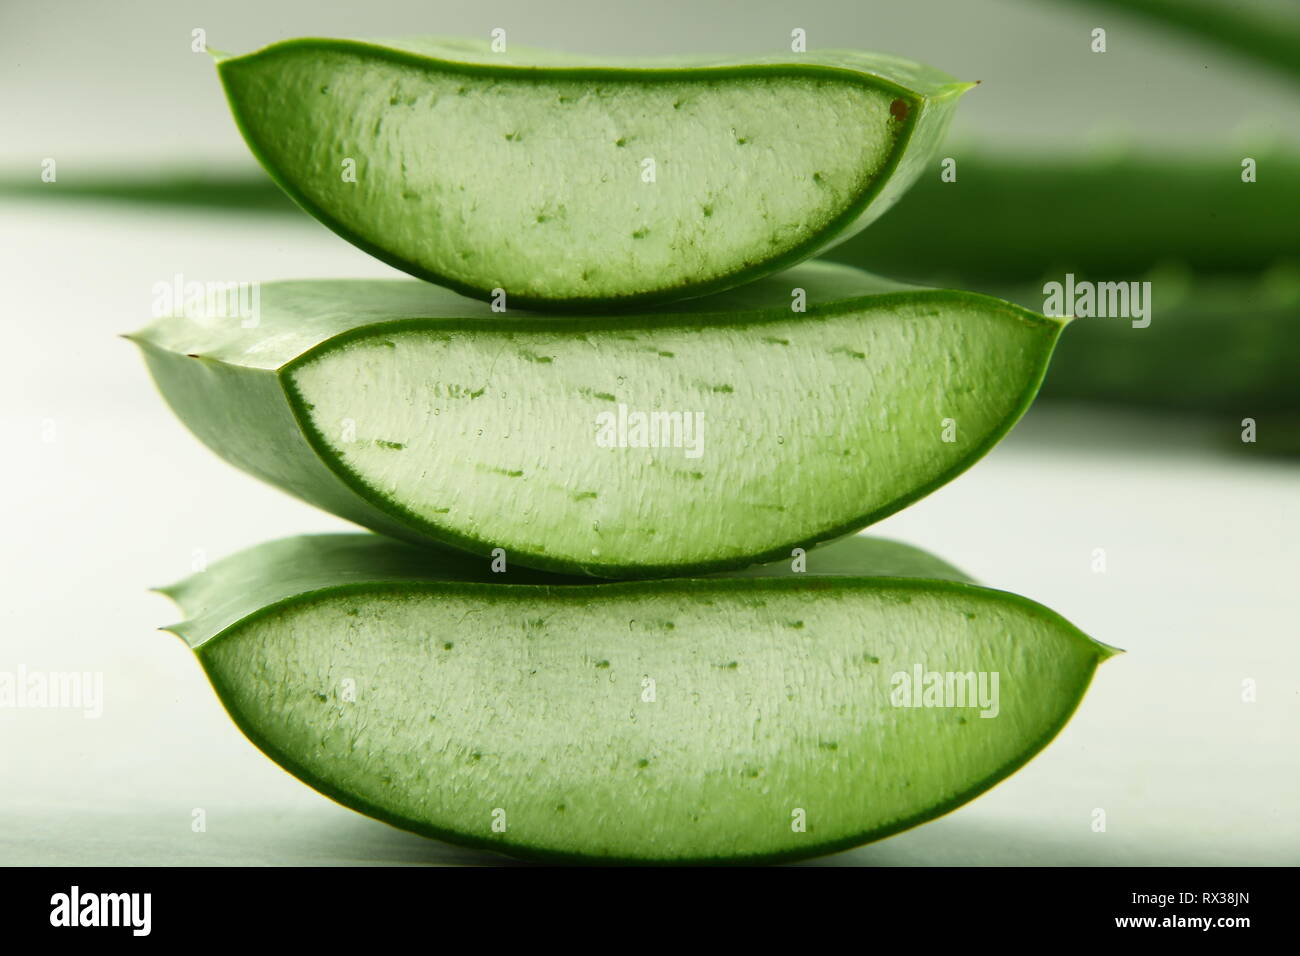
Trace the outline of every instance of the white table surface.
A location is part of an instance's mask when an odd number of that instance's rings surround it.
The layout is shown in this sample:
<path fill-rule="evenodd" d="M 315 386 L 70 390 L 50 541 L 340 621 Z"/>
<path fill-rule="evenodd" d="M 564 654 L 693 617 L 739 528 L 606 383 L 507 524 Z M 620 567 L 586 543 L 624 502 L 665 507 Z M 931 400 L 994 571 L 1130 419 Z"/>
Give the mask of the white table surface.
<path fill-rule="evenodd" d="M 148 321 L 153 283 L 180 273 L 203 280 L 394 274 L 307 219 L 9 200 L 0 221 L 4 374 L 0 379 L 0 424 L 4 437 L 0 670 L 103 671 L 104 716 L 91 720 L 74 711 L 0 709 L 0 864 L 412 864 L 503 861 L 409 835 L 339 807 L 287 775 L 244 740 L 222 710 L 187 648 L 155 628 L 176 618 L 170 603 L 145 588 L 186 575 L 196 548 L 212 559 L 272 537 L 350 526 L 230 468 L 199 444 L 165 409 L 131 343 L 113 337 Z M 933 550 L 986 583 L 1030 595 L 1127 654 L 1105 664 L 1081 707 L 1060 737 L 1028 766 L 966 807 L 905 834 L 818 862 L 829 864 L 1294 864 L 1300 861 L 1300 545 L 1300 464 L 1230 447 L 1237 421 L 1188 424 L 1148 415 L 1041 406 L 973 470 L 875 530 Z M 206 811 L 207 832 L 191 832 L 192 809 Z M 1092 572 L 1093 549 L 1106 550 L 1107 572 Z M 1244 679 L 1257 681 L 1257 702 L 1241 701 Z M 1106 812 L 1106 832 L 1091 829 L 1094 807 Z"/>

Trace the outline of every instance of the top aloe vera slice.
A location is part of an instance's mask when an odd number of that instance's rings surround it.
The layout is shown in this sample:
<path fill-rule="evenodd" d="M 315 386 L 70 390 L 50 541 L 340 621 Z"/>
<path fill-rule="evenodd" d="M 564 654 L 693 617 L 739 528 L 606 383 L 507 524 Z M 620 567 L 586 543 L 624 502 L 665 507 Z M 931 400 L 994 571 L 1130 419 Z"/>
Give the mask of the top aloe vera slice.
<path fill-rule="evenodd" d="M 806 259 L 835 240 L 855 233 L 892 204 L 934 155 L 960 93 L 970 87 L 940 72 L 895 57 L 854 52 L 827 52 L 739 61 L 722 58 L 603 62 L 512 47 L 507 56 L 470 42 L 413 38 L 388 42 L 296 38 L 244 56 L 218 58 L 218 68 L 240 130 L 269 173 L 302 207 L 347 240 L 405 272 L 480 298 L 502 289 L 513 306 L 587 308 L 656 303 L 727 289 Z"/>
<path fill-rule="evenodd" d="M 656 315 L 603 318 L 493 314 L 486 305 L 414 280 L 288 282 L 262 288 L 260 323 L 247 329 L 237 319 L 166 318 L 134 336 L 165 398 L 195 434 L 235 465 L 342 516 L 386 534 L 486 553 L 498 547 L 523 566 L 609 577 L 641 577 L 742 567 L 854 531 L 910 503 L 964 470 L 998 440 L 1029 405 L 1063 323 L 983 295 L 899 286 L 844 266 L 811 263 L 720 296 L 698 299 Z M 791 313 L 792 288 L 807 296 L 807 312 Z"/>
<path fill-rule="evenodd" d="M 372 535 L 318 535 L 272 542 L 228 558 L 167 592 L 190 618 L 172 629 L 190 644 L 232 719 L 268 756 L 317 790 L 360 812 L 423 834 L 526 857 L 639 862 L 756 862 L 811 856 L 875 840 L 945 813 L 1004 779 L 1047 744 L 1075 710 L 1098 664 L 1113 653 L 1046 608 L 1016 595 L 976 586 L 940 559 L 899 543 L 857 538 L 811 553 L 804 574 L 784 563 L 711 578 L 592 584 L 513 568 L 497 575 L 470 557 L 433 554 Z"/>

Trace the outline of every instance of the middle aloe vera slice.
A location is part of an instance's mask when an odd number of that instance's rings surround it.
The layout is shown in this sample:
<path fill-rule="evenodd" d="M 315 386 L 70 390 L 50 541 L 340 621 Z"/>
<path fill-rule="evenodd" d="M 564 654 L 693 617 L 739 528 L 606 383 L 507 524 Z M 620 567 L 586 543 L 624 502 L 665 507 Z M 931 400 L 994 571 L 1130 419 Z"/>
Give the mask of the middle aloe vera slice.
<path fill-rule="evenodd" d="M 338 515 L 386 534 L 488 554 L 499 547 L 519 565 L 608 577 L 667 575 L 739 567 L 837 537 L 896 511 L 952 478 L 985 453 L 1025 410 L 1038 387 L 1062 323 L 976 293 L 903 287 L 842 266 L 809 264 L 725 295 L 697 300 L 662 314 L 600 318 L 491 313 L 487 305 L 409 280 L 285 282 L 262 288 L 260 322 L 166 318 L 135 336 L 166 399 L 194 433 L 230 462 Z M 791 303 L 805 294 L 807 313 L 792 312 Z"/>
<path fill-rule="evenodd" d="M 271 175 L 301 206 L 347 240 L 413 275 L 483 298 L 502 288 L 514 304 L 586 307 L 667 301 L 729 288 L 801 261 L 883 213 L 933 158 L 964 84 L 939 71 L 893 57 L 855 52 L 824 52 L 738 62 L 719 59 L 601 62 L 522 48 L 496 54 L 479 44 L 413 38 L 395 41 L 291 40 L 248 55 L 220 58 L 219 72 L 240 130 Z"/>

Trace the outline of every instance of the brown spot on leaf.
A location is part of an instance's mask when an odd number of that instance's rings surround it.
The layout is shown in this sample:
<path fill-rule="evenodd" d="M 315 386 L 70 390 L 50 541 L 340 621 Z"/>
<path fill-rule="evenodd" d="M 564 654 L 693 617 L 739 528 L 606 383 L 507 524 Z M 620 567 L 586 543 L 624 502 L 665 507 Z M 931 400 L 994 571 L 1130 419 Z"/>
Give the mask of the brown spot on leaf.
<path fill-rule="evenodd" d="M 909 109 L 908 103 L 903 98 L 898 98 L 893 100 L 890 106 L 890 114 L 897 120 L 902 121 L 906 119 Z"/>

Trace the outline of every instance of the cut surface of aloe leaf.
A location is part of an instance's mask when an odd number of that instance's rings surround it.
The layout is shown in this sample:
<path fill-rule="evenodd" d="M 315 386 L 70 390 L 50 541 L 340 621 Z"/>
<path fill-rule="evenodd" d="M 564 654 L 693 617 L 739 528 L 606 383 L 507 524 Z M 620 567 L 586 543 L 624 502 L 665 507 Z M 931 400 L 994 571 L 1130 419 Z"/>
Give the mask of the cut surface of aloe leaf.
<path fill-rule="evenodd" d="M 809 555 L 807 572 L 792 574 L 787 564 L 706 578 L 594 584 L 517 569 L 494 575 L 485 561 L 430 552 L 372 535 L 320 535 L 271 542 L 218 563 L 168 592 L 192 618 L 173 628 L 192 646 L 228 712 L 250 740 L 290 773 L 348 807 L 421 834 L 526 857 L 598 861 L 743 862 L 807 857 L 869 842 L 943 814 L 975 797 L 1021 766 L 1053 738 L 1076 708 L 1098 664 L 1114 652 L 1028 599 L 970 584 L 960 572 L 918 549 L 887 541 L 851 538 Z"/>
<path fill-rule="evenodd" d="M 164 396 L 193 432 L 229 461 L 319 506 L 381 532 L 487 554 L 502 547 L 511 563 L 605 577 L 639 577 L 739 567 L 839 537 L 899 509 L 963 471 L 1003 435 L 1030 404 L 1062 324 L 988 296 L 899 286 L 841 266 L 808 264 L 729 293 L 692 302 L 649 316 L 602 318 L 493 314 L 486 305 L 411 280 L 287 282 L 262 288 L 260 321 L 253 328 L 231 319 L 166 318 L 135 336 Z M 792 287 L 807 295 L 807 312 L 790 311 Z"/>
<path fill-rule="evenodd" d="M 218 69 L 237 123 L 256 156 L 297 203 L 343 237 L 403 271 L 484 299 L 500 288 L 518 306 L 565 303 L 572 307 L 659 302 L 731 288 L 809 257 L 835 239 L 855 232 L 886 209 L 932 159 L 964 84 L 930 68 L 884 55 L 836 51 L 738 62 L 722 58 L 608 62 L 517 48 L 501 55 L 473 42 L 416 38 L 392 41 L 292 39 L 248 55 L 218 58 Z"/>

